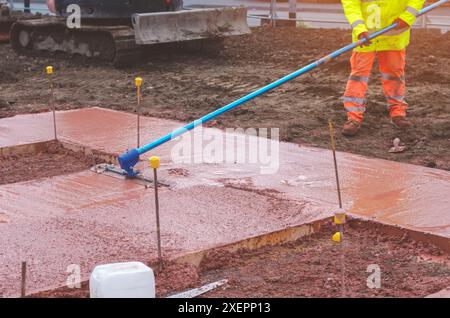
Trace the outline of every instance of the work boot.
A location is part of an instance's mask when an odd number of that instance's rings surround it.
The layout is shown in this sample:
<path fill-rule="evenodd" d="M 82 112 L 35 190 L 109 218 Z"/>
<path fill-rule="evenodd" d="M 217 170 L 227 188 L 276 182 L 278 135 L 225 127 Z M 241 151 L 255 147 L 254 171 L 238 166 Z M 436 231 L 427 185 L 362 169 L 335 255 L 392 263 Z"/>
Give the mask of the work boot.
<path fill-rule="evenodd" d="M 345 136 L 350 136 L 348 137 L 355 136 L 361 127 L 361 123 L 355 120 L 351 120 L 350 118 L 344 125 L 342 129 L 342 134 Z"/>
<path fill-rule="evenodd" d="M 403 116 L 394 116 L 396 117 L 392 117 L 391 120 L 392 123 L 396 128 L 404 130 L 412 127 L 413 125 L 412 123 Z"/>

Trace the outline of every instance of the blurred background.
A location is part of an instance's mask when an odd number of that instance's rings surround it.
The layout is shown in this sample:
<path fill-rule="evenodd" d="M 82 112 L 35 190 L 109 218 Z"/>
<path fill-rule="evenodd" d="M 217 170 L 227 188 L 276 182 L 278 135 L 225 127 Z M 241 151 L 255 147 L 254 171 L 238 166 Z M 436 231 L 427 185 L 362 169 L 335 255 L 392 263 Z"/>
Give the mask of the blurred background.
<path fill-rule="evenodd" d="M 349 28 L 342 11 L 342 7 L 339 0 L 277 0 L 279 1 L 270 0 L 184 0 L 184 6 L 187 8 L 192 8 L 218 6 L 227 6 L 244 5 L 249 8 L 249 16 L 248 21 L 250 26 L 257 26 L 261 25 L 261 17 L 270 17 L 282 20 L 289 18 L 289 11 L 291 11 L 291 18 L 293 18 L 292 12 L 295 12 L 295 18 L 302 27 L 326 28 Z M 450 30 L 450 7 L 446 6 L 436 10 L 425 19 L 427 20 L 420 19 L 416 23 L 416 27 L 440 28 L 444 32 Z M 45 0 L 29 0 L 30 4 L 30 12 L 37 13 L 49 14 Z M 13 0 L 2 0 L 9 2 L 15 10 L 24 11 L 24 0 L 17 1 Z M 430 3 L 433 1 L 426 1 Z"/>

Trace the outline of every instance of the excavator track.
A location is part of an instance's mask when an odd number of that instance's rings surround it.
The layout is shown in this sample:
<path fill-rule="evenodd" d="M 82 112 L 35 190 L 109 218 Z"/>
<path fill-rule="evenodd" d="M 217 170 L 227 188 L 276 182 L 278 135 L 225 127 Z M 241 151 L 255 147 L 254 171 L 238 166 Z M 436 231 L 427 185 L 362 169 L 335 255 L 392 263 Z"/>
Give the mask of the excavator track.
<path fill-rule="evenodd" d="M 18 20 L 12 25 L 10 33 L 10 42 L 14 50 L 20 54 L 35 55 L 62 53 L 69 56 L 82 56 L 90 59 L 106 61 L 118 66 L 125 66 L 141 60 L 144 54 L 161 51 L 185 52 L 201 50 L 206 53 L 219 53 L 223 47 L 223 38 L 251 33 L 247 23 L 247 9 L 243 7 L 224 7 L 220 8 L 186 10 L 133 14 L 127 25 L 127 19 L 113 19 L 99 18 L 85 19 L 81 28 L 67 28 L 66 19 L 61 17 L 49 17 L 31 20 Z"/>
<path fill-rule="evenodd" d="M 42 15 L 38 13 L 37 14 L 20 12 L 18 11 L 11 11 L 9 7 L 0 0 L 0 42 L 9 42 L 9 38 L 11 26 L 18 20 L 25 20 L 38 19 L 42 18 Z"/>
<path fill-rule="evenodd" d="M 45 19 L 29 20 L 19 21 L 13 24 L 10 34 L 10 42 L 15 51 L 20 54 L 31 55 L 36 55 L 62 53 L 68 56 L 82 56 L 94 60 L 99 60 L 109 62 L 116 66 L 121 66 L 128 65 L 139 59 L 141 55 L 141 47 L 136 45 L 134 31 L 130 26 L 114 26 L 92 25 L 84 25 L 78 29 L 71 29 L 67 28 L 65 19 L 57 18 L 47 18 Z"/>

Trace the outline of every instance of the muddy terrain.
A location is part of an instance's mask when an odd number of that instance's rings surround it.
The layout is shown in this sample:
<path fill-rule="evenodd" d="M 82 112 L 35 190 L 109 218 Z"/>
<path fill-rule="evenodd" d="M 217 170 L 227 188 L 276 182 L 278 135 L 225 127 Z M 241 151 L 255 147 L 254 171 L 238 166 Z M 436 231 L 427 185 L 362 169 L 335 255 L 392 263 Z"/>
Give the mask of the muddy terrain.
<path fill-rule="evenodd" d="M 0 117 L 12 116 L 19 113 L 40 112 L 48 109 L 48 80 L 44 72 L 45 65 L 52 64 L 55 68 L 56 101 L 59 109 L 99 106 L 133 112 L 135 107 L 134 76 L 143 76 L 144 113 L 151 116 L 190 121 L 290 72 L 348 43 L 350 36 L 349 31 L 311 29 L 269 28 L 257 28 L 251 35 L 225 40 L 225 50 L 218 55 L 173 53 L 147 54 L 146 61 L 128 69 L 116 69 L 101 63 L 91 63 L 75 58 L 68 61 L 56 56 L 52 58 L 18 57 L 7 44 L 0 44 Z M 410 116 L 416 127 L 408 132 L 398 132 L 390 125 L 376 65 L 370 84 L 366 119 L 361 133 L 352 139 L 337 135 L 337 150 L 450 170 L 450 32 L 442 35 L 435 32 L 415 31 L 408 53 L 407 80 L 408 91 L 407 100 L 410 106 Z M 210 122 L 209 126 L 222 127 L 280 127 L 283 140 L 301 144 L 329 148 L 327 121 L 330 117 L 339 129 L 345 121 L 346 116 L 339 98 L 343 93 L 349 72 L 349 53 L 342 57 L 278 89 Z M 406 146 L 405 152 L 400 154 L 387 153 L 395 137 L 399 137 Z"/>
<path fill-rule="evenodd" d="M 157 275 L 157 294 L 161 297 L 223 279 L 229 279 L 229 283 L 203 296 L 210 297 L 388 297 L 423 297 L 437 292 L 450 285 L 450 256 L 432 245 L 410 240 L 407 235 L 396 236 L 385 234 L 382 227 L 359 221 L 351 221 L 344 230 L 345 238 L 344 247 L 332 241 L 331 236 L 336 230 L 335 225 L 326 225 L 320 232 L 291 243 L 250 251 L 242 250 L 235 253 L 212 252 L 202 261 L 200 268 L 184 265 L 168 265 L 165 270 Z M 89 297 L 89 285 L 85 282 L 80 289 L 63 288 L 31 295 L 31 297 Z M 372 264 L 377 265 L 380 271 L 380 288 L 369 288 L 367 284 L 368 278 L 373 272 L 373 267 L 367 268 Z M 342 267 L 344 263 L 344 290 L 342 286 Z M 377 281 L 369 279 L 373 284 Z"/>

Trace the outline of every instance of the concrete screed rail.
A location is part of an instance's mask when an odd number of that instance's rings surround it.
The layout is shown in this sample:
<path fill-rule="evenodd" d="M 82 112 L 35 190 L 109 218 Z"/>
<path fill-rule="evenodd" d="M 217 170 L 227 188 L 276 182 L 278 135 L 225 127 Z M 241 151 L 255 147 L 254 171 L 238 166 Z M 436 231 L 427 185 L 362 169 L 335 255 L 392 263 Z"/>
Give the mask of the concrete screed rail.
<path fill-rule="evenodd" d="M 301 75 L 306 73 L 319 66 L 361 45 L 366 42 L 388 32 L 396 27 L 399 23 L 394 23 L 389 26 L 371 34 L 367 39 L 363 39 L 339 49 L 332 53 L 288 75 L 277 80 L 272 83 L 257 90 L 198 119 L 150 143 L 139 148 L 134 148 L 119 156 L 118 160 L 121 168 L 124 170 L 128 177 L 135 177 L 139 172 L 134 170 L 134 166 L 138 163 L 140 155 L 141 155 L 193 129 L 198 126 L 215 118 L 255 98 L 268 92 Z M 450 0 L 441 0 L 421 10 L 417 15 L 418 17 L 427 13 Z"/>

